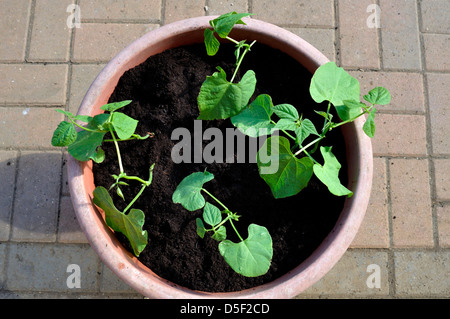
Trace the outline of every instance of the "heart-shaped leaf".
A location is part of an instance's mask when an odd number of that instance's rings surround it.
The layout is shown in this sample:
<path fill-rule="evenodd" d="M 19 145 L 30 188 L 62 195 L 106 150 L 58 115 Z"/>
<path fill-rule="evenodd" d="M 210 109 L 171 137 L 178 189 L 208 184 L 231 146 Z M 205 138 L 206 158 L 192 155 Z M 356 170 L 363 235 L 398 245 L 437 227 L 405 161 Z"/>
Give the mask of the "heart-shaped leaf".
<path fill-rule="evenodd" d="M 275 136 L 267 139 L 259 151 L 257 157 L 257 161 L 260 175 L 269 186 L 275 198 L 282 198 L 295 195 L 306 187 L 313 173 L 313 163 L 311 159 L 307 157 L 299 159 L 294 156 L 290 149 L 290 143 L 285 137 Z"/>
<path fill-rule="evenodd" d="M 212 76 L 208 76 L 202 86 L 198 98 L 198 104 L 200 112 L 198 119 L 203 120 L 225 119 L 236 115 L 241 112 L 242 109 L 247 106 L 249 100 L 255 91 L 256 81 L 255 73 L 250 70 L 246 72 L 239 83 L 231 83 L 227 81 L 225 72 L 222 68 L 218 67 L 219 72 L 215 72 Z"/>
<path fill-rule="evenodd" d="M 385 105 L 389 104 L 391 100 L 391 96 L 389 91 L 386 88 L 382 87 L 377 87 L 369 91 L 368 95 L 364 95 L 364 99 L 370 103 L 380 105 Z"/>
<path fill-rule="evenodd" d="M 262 94 L 257 97 L 249 106 L 245 108 L 237 115 L 232 117 L 231 120 L 232 124 L 239 129 L 242 133 L 247 135 L 251 137 L 256 137 L 273 134 L 274 129 L 274 125 L 271 121 L 271 117 L 273 113 L 272 108 L 273 104 L 270 96 L 265 94 Z"/>
<path fill-rule="evenodd" d="M 335 62 L 329 62 L 317 68 L 312 78 L 310 88 L 310 93 L 315 102 L 320 103 L 324 101 L 330 101 L 335 106 L 343 105 L 345 100 L 359 100 L 360 96 L 360 86 L 358 80 L 353 77 L 342 68 L 336 66 Z"/>
<path fill-rule="evenodd" d="M 321 181 L 327 186 L 329 191 L 333 194 L 337 196 L 342 196 L 346 195 L 350 197 L 354 194 L 344 186 L 341 183 L 339 179 L 339 172 L 341 165 L 338 161 L 334 154 L 332 154 L 331 149 L 333 147 L 325 147 L 321 146 L 320 150 L 324 159 L 324 165 L 316 164 L 313 166 L 314 173 L 320 181 Z"/>
<path fill-rule="evenodd" d="M 218 18 L 214 19 L 212 23 L 214 28 L 214 29 L 221 38 L 225 38 L 228 36 L 235 24 L 245 24 L 241 19 L 252 14 L 248 13 L 240 13 L 232 12 L 219 16 Z"/>
<path fill-rule="evenodd" d="M 299 119 L 299 115 L 297 109 L 293 106 L 289 104 L 280 104 L 273 107 L 273 112 L 281 119 L 287 119 L 291 120 L 295 122 Z"/>
<path fill-rule="evenodd" d="M 131 137 L 134 133 L 138 124 L 138 121 L 120 112 L 116 112 L 112 114 L 112 119 L 111 121 L 115 131 L 120 139 L 127 139 Z"/>
<path fill-rule="evenodd" d="M 203 216 L 204 221 L 208 224 L 212 226 L 214 226 L 218 224 L 222 221 L 222 218 L 220 210 L 215 206 L 209 203 L 206 203 L 204 207 Z"/>
<path fill-rule="evenodd" d="M 248 228 L 248 238 L 238 243 L 235 243 L 229 240 L 222 241 L 219 245 L 220 254 L 224 257 L 225 260 L 235 272 L 247 277 L 255 277 L 263 275 L 268 272 L 273 254 L 272 239 L 266 228 L 252 223 Z"/>
<path fill-rule="evenodd" d="M 200 209 L 204 207 L 206 202 L 202 194 L 200 193 L 205 183 L 211 181 L 214 177 L 214 175 L 206 171 L 204 172 L 196 172 L 184 178 L 178 186 L 172 196 L 173 202 L 181 204 L 184 208 L 190 211 L 194 211 Z"/>
<path fill-rule="evenodd" d="M 98 158 L 98 149 L 102 143 L 105 133 L 99 132 L 94 132 L 82 130 L 82 131 L 78 132 L 76 141 L 69 146 L 68 151 L 71 155 L 73 157 L 79 161 L 88 161 L 93 158 Z"/>
<path fill-rule="evenodd" d="M 315 135 L 319 136 L 319 135 L 313 123 L 309 119 L 305 119 L 300 123 L 300 127 L 296 128 L 295 132 L 296 134 L 297 143 L 302 146 L 303 141 L 312 134 Z"/>
<path fill-rule="evenodd" d="M 94 197 L 93 202 L 105 212 L 105 220 L 108 226 L 112 228 L 115 231 L 120 232 L 128 238 L 135 254 L 137 257 L 143 250 L 146 247 L 148 239 L 147 231 L 142 230 L 145 220 L 145 215 L 141 210 L 135 209 L 131 209 L 127 215 L 122 213 L 115 207 L 112 199 L 107 190 L 103 187 L 96 187 L 93 193 Z"/>

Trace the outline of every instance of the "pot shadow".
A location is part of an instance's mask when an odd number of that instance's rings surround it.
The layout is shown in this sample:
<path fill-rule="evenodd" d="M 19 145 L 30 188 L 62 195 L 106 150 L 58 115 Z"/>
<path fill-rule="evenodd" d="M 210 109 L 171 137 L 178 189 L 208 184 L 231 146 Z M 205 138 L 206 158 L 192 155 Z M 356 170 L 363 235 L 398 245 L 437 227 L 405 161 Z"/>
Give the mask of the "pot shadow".
<path fill-rule="evenodd" d="M 75 215 L 69 194 L 66 170 L 66 154 L 62 151 L 24 151 L 20 152 L 14 151 L 5 151 L 0 154 L 0 212 L 0 241 L 31 242 L 54 242 L 87 243 L 87 240 L 81 230 Z"/>

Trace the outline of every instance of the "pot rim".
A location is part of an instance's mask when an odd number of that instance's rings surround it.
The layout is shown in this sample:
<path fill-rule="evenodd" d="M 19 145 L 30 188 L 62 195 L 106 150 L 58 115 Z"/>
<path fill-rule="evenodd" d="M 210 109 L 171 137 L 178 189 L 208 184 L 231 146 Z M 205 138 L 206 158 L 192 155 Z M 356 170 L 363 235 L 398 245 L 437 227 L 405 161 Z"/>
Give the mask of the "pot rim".
<path fill-rule="evenodd" d="M 252 288 L 236 292 L 212 293 L 192 290 L 180 286 L 160 277 L 154 273 L 129 252 L 123 249 L 111 229 L 106 226 L 102 212 L 98 210 L 92 202 L 93 181 L 92 162 L 78 162 L 69 155 L 67 168 L 71 198 L 78 221 L 92 247 L 104 264 L 126 283 L 140 293 L 150 298 L 284 298 L 291 298 L 301 293 L 323 277 L 338 261 L 350 245 L 363 219 L 368 205 L 372 182 L 373 162 L 371 140 L 363 132 L 364 119 L 360 116 L 355 122 L 342 126 L 347 152 L 347 160 L 349 164 L 349 187 L 355 194 L 345 200 L 344 207 L 334 228 L 313 253 L 297 267 L 274 281 Z M 209 21 L 218 16 L 203 16 L 179 21 L 163 26 L 146 34 L 126 47 L 109 62 L 99 74 L 91 85 L 84 98 L 77 114 L 96 114 L 101 112 L 100 107 L 106 103 L 123 73 L 127 70 L 145 61 L 149 56 L 163 51 L 168 48 L 189 44 L 190 38 L 203 36 L 203 30 L 209 26 Z M 245 35 L 249 38 L 254 38 L 264 44 L 278 48 L 299 61 L 312 73 L 321 65 L 329 61 L 325 56 L 310 44 L 292 33 L 275 25 L 252 18 L 243 18 L 247 25 L 237 25 L 232 32 L 236 38 Z"/>

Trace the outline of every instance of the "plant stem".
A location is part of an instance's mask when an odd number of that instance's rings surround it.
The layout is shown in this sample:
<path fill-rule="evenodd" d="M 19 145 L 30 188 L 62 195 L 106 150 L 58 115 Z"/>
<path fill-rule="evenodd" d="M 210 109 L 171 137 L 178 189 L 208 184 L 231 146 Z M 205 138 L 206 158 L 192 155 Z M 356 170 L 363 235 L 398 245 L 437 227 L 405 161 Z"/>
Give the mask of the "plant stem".
<path fill-rule="evenodd" d="M 113 139 L 115 146 L 118 158 L 119 166 L 121 175 L 122 173 L 123 175 L 124 171 L 121 158 L 120 150 L 115 136 L 113 131 L 111 127 L 109 129 Z"/>
<path fill-rule="evenodd" d="M 229 211 L 229 210 L 226 206 L 210 193 L 205 189 L 203 188 L 200 190 L 202 190 L 212 198 L 219 204 L 227 211 Z"/>
<path fill-rule="evenodd" d="M 255 39 L 250 45 L 246 47 L 244 51 L 240 57 L 237 63 L 236 68 L 232 77 L 230 81 L 230 83 L 232 83 L 243 60 L 243 59 L 248 51 L 249 51 L 256 41 Z M 230 40 L 230 41 L 233 40 L 233 42 L 239 44 L 237 41 L 228 37 L 226 38 Z"/>
<path fill-rule="evenodd" d="M 147 186 L 148 185 L 144 184 L 143 185 L 141 189 L 137 195 L 135 197 L 129 204 L 125 209 L 123 212 L 124 215 L 128 209 L 131 208 L 131 207 L 138 198 L 140 197 Z"/>
<path fill-rule="evenodd" d="M 237 45 L 239 45 L 239 42 L 236 40 L 228 36 L 227 35 L 226 39 L 236 44 Z"/>
<path fill-rule="evenodd" d="M 140 180 L 143 185 L 141 189 L 137 195 L 135 197 L 129 204 L 125 209 L 123 212 L 125 215 L 125 213 L 134 203 L 142 194 L 146 187 L 150 186 L 153 176 L 153 169 L 155 165 L 154 163 L 150 168 L 149 178 L 148 181 L 144 181 L 141 179 L 137 177 L 135 178 L 128 178 L 131 179 L 135 179 Z M 123 177 L 127 178 L 126 176 Z"/>
<path fill-rule="evenodd" d="M 230 223 L 234 230 L 237 235 L 241 241 L 244 241 L 243 238 L 242 238 L 234 225 L 234 222 L 233 224 L 232 219 L 228 220 L 230 221 Z"/>
<path fill-rule="evenodd" d="M 218 224 L 214 226 L 213 227 L 212 229 L 208 229 L 205 231 L 209 231 L 213 230 L 214 231 L 219 228 L 226 222 L 231 219 L 231 217 L 228 213 L 227 216 L 227 217 Z"/>
<path fill-rule="evenodd" d="M 294 156 L 296 156 L 303 152 L 304 151 L 311 146 L 318 142 L 324 138 L 324 136 L 320 136 L 320 137 L 311 142 L 301 149 L 294 154 Z"/>
<path fill-rule="evenodd" d="M 326 115 L 327 115 L 325 119 L 324 124 L 322 131 L 323 133 L 324 131 L 324 130 L 327 124 L 327 121 L 330 121 L 329 116 L 329 114 L 331 106 L 331 102 L 329 102 L 328 105 Z"/>
<path fill-rule="evenodd" d="M 359 117 L 365 114 L 370 112 L 370 111 L 374 105 L 372 105 L 372 106 L 364 110 L 365 111 L 361 113 L 355 117 L 351 119 L 349 119 L 345 121 L 338 123 L 332 126 L 333 129 L 342 125 L 352 122 Z"/>
<path fill-rule="evenodd" d="M 147 135 L 143 137 L 138 135 L 133 134 L 133 136 L 127 139 L 116 139 L 117 142 L 120 142 L 134 140 L 144 140 L 151 136 L 151 134 L 147 134 Z M 104 142 L 114 142 L 114 140 L 112 139 L 105 139 Z"/>
<path fill-rule="evenodd" d="M 98 133 L 104 133 L 102 132 L 97 130 L 93 130 L 82 126 L 77 123 L 71 118 L 70 117 L 70 121 L 73 122 L 71 123 L 82 129 L 89 132 Z"/>
<path fill-rule="evenodd" d="M 230 210 L 221 202 L 204 188 L 201 189 L 212 198 L 226 210 L 228 215 L 227 218 L 218 225 L 216 227 L 223 224 L 226 220 L 229 220 L 238 237 L 239 237 L 242 242 L 243 240 L 239 233 L 235 227 L 232 221 L 231 214 L 232 214 Z"/>

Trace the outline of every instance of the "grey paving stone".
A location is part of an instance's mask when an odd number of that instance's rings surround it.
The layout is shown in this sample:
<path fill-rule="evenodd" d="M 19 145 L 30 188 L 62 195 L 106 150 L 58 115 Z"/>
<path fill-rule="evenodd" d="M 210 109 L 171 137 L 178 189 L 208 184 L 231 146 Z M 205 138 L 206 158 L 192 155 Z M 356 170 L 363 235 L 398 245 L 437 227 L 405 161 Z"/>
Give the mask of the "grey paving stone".
<path fill-rule="evenodd" d="M 21 241 L 52 242 L 56 240 L 56 231 L 58 207 L 59 203 L 61 167 L 62 154 L 59 152 L 44 152 L 40 153 L 29 151 L 21 153 L 17 182 L 17 186 L 12 221 L 12 241 Z"/>
<path fill-rule="evenodd" d="M 11 243 L 9 248 L 6 284 L 6 290 L 23 290 L 41 292 L 47 292 L 51 291 L 64 293 L 85 292 L 89 292 L 98 291 L 99 277 L 99 259 L 88 245 L 58 245 L 23 243 Z M 70 276 L 75 276 L 75 271 L 68 268 L 69 265 L 78 265 L 80 277 L 80 288 L 68 288 L 76 281 Z"/>
<path fill-rule="evenodd" d="M 13 199 L 15 182 L 15 175 L 17 164 L 17 152 L 13 151 L 0 151 L 0 221 L 0 241 L 6 241 L 9 239 L 10 229 L 10 221 L 13 203 Z"/>
<path fill-rule="evenodd" d="M 386 252 L 367 249 L 353 249 L 347 251 L 331 271 L 315 284 L 298 297 L 305 295 L 347 295 L 355 297 L 358 296 L 385 296 L 389 295 L 388 256 Z M 379 275 L 379 281 L 374 279 Z"/>
<path fill-rule="evenodd" d="M 411 296 L 432 297 L 433 295 L 450 296 L 450 269 L 448 266 L 450 262 L 450 251 L 446 250 L 434 251 L 402 251 L 394 252 L 396 287 L 396 294 L 400 296 L 404 295 Z"/>

